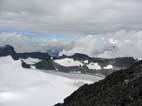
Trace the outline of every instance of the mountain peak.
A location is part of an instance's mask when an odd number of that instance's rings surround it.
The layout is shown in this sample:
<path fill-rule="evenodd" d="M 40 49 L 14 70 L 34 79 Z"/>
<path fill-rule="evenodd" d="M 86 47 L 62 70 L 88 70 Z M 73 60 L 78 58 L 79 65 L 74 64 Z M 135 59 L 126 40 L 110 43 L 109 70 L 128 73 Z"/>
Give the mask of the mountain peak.
<path fill-rule="evenodd" d="M 36 58 L 44 60 L 49 60 L 51 56 L 50 57 L 48 53 L 36 52 L 22 53 L 16 53 L 16 52 L 13 46 L 9 45 L 4 45 L 6 46 L 0 47 L 0 56 L 9 56 L 7 55 L 13 56 L 11 57 L 15 60 L 18 60 L 20 58 L 24 58 L 24 59 L 29 57 L 34 58 Z"/>
<path fill-rule="evenodd" d="M 5 45 L 4 47 L 0 47 L 0 56 L 6 56 L 11 55 L 14 60 L 17 60 L 18 58 L 18 57 L 14 48 L 15 47 L 13 47 L 10 45 Z"/>

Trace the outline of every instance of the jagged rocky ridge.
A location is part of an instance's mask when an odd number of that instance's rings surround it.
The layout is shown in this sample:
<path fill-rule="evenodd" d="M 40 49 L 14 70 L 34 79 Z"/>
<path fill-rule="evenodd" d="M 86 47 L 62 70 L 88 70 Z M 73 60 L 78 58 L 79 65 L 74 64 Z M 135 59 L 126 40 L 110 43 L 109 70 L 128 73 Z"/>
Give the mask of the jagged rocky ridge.
<path fill-rule="evenodd" d="M 93 84 L 89 85 L 87 85 L 87 84 L 81 87 L 76 91 L 68 97 L 65 99 L 63 104 L 60 103 L 55 105 L 56 106 L 142 106 L 142 61 L 139 61 L 127 69 L 118 71 L 113 73 L 105 78 L 105 79 Z"/>
<path fill-rule="evenodd" d="M 8 45 L 4 46 L 6 47 L 1 47 L 0 50 L 0 56 L 4 56 L 11 55 L 15 60 L 20 59 L 22 60 L 22 66 L 25 68 L 29 68 L 34 67 L 38 69 L 47 70 L 54 70 L 63 72 L 74 73 L 92 74 L 98 74 L 106 76 L 111 74 L 112 72 L 117 71 L 123 69 L 125 69 L 137 62 L 137 60 L 131 57 L 124 57 L 109 59 L 102 58 L 98 58 L 90 57 L 86 55 L 77 53 L 71 56 L 65 56 L 65 55 L 58 57 L 52 57 L 47 53 L 36 52 L 26 53 L 16 53 L 16 52 L 12 46 Z M 36 58 L 41 60 L 40 61 L 36 63 L 30 64 L 25 62 L 24 59 L 30 58 L 28 57 L 32 58 Z M 67 64 L 65 65 L 69 65 L 70 66 L 65 66 L 59 63 L 61 63 L 62 62 Z M 70 61 L 76 65 L 72 66 L 69 64 L 71 64 Z M 103 68 L 109 66 L 111 68 Z"/>
<path fill-rule="evenodd" d="M 18 60 L 20 58 L 25 59 L 29 57 L 34 58 L 43 59 L 41 60 L 46 60 L 50 59 L 51 56 L 48 55 L 48 53 L 37 52 L 25 53 L 16 53 L 15 49 L 10 45 L 5 45 L 4 47 L 0 47 L 0 56 L 4 56 L 11 55 L 14 60 Z"/>
<path fill-rule="evenodd" d="M 4 47 L 0 47 L 0 56 L 6 56 L 11 55 L 14 60 L 18 60 L 19 58 L 13 47 L 9 45 L 5 45 Z"/>

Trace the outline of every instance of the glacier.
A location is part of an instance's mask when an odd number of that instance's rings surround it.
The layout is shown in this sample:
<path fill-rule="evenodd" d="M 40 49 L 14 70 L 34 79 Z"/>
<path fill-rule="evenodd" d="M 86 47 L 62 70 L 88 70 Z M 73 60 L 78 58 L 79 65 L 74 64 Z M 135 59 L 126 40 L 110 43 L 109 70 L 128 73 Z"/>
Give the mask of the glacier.
<path fill-rule="evenodd" d="M 13 60 L 11 56 L 8 56 L 4 57 L 0 57 L 0 106 L 53 106 L 54 104 L 63 102 L 63 99 L 70 95 L 72 92 L 76 90 L 81 86 L 86 83 L 92 83 L 100 80 L 104 78 L 97 76 L 93 76 L 93 80 L 91 80 L 90 81 L 89 76 L 83 77 L 81 77 L 86 75 L 75 74 L 77 75 L 69 74 L 56 73 L 48 72 L 46 73 L 36 69 L 25 69 L 21 67 L 21 61 L 19 60 Z"/>

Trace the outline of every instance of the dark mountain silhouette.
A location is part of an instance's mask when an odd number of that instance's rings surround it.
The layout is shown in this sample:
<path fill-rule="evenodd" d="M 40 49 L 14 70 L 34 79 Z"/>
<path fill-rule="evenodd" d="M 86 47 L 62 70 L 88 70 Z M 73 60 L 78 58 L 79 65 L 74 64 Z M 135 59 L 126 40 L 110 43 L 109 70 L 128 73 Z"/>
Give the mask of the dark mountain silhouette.
<path fill-rule="evenodd" d="M 35 52 L 31 52 L 29 53 L 17 53 L 18 57 L 24 59 L 28 58 L 28 57 L 41 59 L 42 60 L 49 60 L 51 56 L 48 55 L 48 53 Z"/>
<path fill-rule="evenodd" d="M 12 59 L 18 60 L 19 58 L 24 59 L 28 58 L 28 57 L 41 59 L 42 60 L 48 60 L 52 57 L 48 55 L 50 54 L 46 53 L 38 52 L 22 53 L 16 53 L 16 52 L 12 46 L 10 45 L 5 45 L 4 47 L 0 47 L 0 56 L 6 56 L 10 55 L 14 58 Z"/>
<path fill-rule="evenodd" d="M 34 66 L 38 69 L 44 69 L 49 70 L 54 69 L 54 67 L 52 63 L 51 56 L 48 55 L 48 53 L 35 52 L 27 53 L 16 53 L 16 52 L 12 46 L 10 45 L 5 45 L 4 47 L 0 47 L 0 57 L 3 56 L 7 56 L 9 55 L 15 60 L 21 59 L 21 63 L 22 67 L 25 68 L 31 68 L 31 66 Z M 22 60 L 23 59 L 30 58 L 28 57 L 33 58 L 37 58 L 41 60 L 40 62 L 32 65 L 30 64 L 28 64 Z"/>
<path fill-rule="evenodd" d="M 21 64 L 23 68 L 31 68 L 31 66 L 23 61 L 24 60 L 21 60 Z"/>
<path fill-rule="evenodd" d="M 105 79 L 100 81 L 93 84 L 88 85 L 86 84 L 81 87 L 76 91 L 68 97 L 65 99 L 63 104 L 59 103 L 54 106 L 142 106 L 142 61 L 139 61 L 127 69 L 118 71 L 113 73 L 105 78 Z"/>
<path fill-rule="evenodd" d="M 5 45 L 4 47 L 0 47 L 0 56 L 6 56 L 11 55 L 14 60 L 18 60 L 18 56 L 13 47 L 9 45 Z"/>

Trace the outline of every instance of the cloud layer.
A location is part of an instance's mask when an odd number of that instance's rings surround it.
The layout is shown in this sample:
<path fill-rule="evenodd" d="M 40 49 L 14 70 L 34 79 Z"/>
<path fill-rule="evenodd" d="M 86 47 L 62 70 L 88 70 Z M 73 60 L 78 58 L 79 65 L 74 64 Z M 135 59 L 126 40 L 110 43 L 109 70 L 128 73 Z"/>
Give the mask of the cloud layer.
<path fill-rule="evenodd" d="M 64 55 L 62 54 L 68 55 L 72 55 L 75 53 L 81 53 L 86 54 L 90 56 L 97 57 L 106 57 L 104 58 L 119 57 L 129 56 L 138 57 L 142 57 L 142 51 L 141 47 L 142 43 L 142 31 L 129 31 L 121 30 L 113 33 L 99 34 L 95 35 L 91 35 L 81 36 L 79 39 L 71 41 L 56 40 L 38 41 L 38 42 L 33 40 L 29 37 L 15 33 L 0 33 L 0 46 L 2 46 L 6 44 L 9 44 L 14 46 L 17 52 L 23 52 L 40 51 L 45 52 L 51 50 L 56 50 L 60 52 L 60 55 Z"/>
<path fill-rule="evenodd" d="M 142 1 L 140 0 L 0 0 L 0 28 L 12 28 L 22 30 L 27 30 L 41 32 L 57 33 L 78 34 L 83 35 L 101 33 L 112 32 L 117 31 L 122 29 L 131 30 L 142 30 L 142 21 L 141 19 L 142 15 L 141 10 L 142 12 Z"/>
<path fill-rule="evenodd" d="M 65 48 L 66 48 L 70 47 L 68 46 L 68 42 L 66 41 L 58 40 L 52 39 L 54 40 L 49 39 L 51 40 L 41 41 L 37 41 L 32 39 L 32 37 L 24 36 L 26 35 L 19 34 L 15 32 L 3 32 L 1 33 L 0 34 L 0 46 L 3 46 L 8 44 L 13 46 L 17 52 L 36 52 L 34 51 L 47 52 L 49 50 L 61 50 Z"/>
<path fill-rule="evenodd" d="M 45 32 L 50 34 L 70 35 L 74 35 L 80 37 L 79 39 L 71 41 L 53 40 L 49 40 L 42 42 L 38 42 L 34 41 L 29 37 L 21 35 L 23 34 L 11 33 L 0 33 L 0 46 L 6 44 L 10 44 L 14 46 L 18 52 L 35 51 L 47 51 L 54 48 L 59 50 L 61 54 L 66 54 L 70 55 L 74 53 L 78 52 L 86 54 L 93 56 L 110 57 L 129 56 L 141 57 L 142 51 L 140 47 L 142 40 L 142 18 L 141 20 L 142 14 L 142 0 L 0 0 L 0 30 L 7 29 L 13 29 L 17 31 L 20 30 L 30 32 L 28 31 L 35 32 Z"/>
<path fill-rule="evenodd" d="M 91 56 L 100 57 L 110 58 L 115 57 L 120 57 L 129 56 L 138 57 L 142 57 L 142 51 L 141 47 L 142 43 L 142 31 L 129 31 L 121 30 L 121 31 L 99 35 L 99 38 L 98 35 L 89 35 L 85 37 L 82 37 L 82 38 L 71 43 L 71 49 L 67 50 L 64 49 L 60 54 L 62 55 L 63 54 L 71 55 L 75 53 L 82 53 L 87 54 Z"/>

